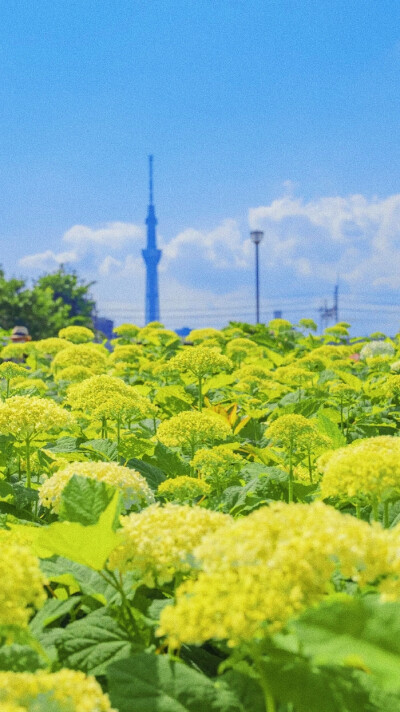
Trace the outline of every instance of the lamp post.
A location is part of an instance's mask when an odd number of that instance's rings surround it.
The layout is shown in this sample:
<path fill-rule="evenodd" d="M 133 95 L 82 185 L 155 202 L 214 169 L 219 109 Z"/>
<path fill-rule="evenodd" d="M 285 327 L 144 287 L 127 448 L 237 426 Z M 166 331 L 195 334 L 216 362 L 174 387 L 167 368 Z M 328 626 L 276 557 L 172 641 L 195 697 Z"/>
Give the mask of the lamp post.
<path fill-rule="evenodd" d="M 259 230 L 255 230 L 250 232 L 250 236 L 252 240 L 255 245 L 255 268 L 256 290 L 256 321 L 257 325 L 260 321 L 259 306 L 259 245 L 262 240 L 264 236 L 264 232 Z"/>

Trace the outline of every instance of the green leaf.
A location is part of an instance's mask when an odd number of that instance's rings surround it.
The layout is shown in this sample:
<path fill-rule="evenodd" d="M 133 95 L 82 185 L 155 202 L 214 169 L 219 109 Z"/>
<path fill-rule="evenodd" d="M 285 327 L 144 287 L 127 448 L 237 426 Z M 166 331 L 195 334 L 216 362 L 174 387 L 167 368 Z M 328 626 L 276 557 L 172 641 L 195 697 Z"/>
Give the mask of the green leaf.
<path fill-rule="evenodd" d="M 115 488 L 102 482 L 83 476 L 73 475 L 66 486 L 62 493 L 60 509 L 60 519 L 72 522 L 79 522 L 85 526 L 95 524 L 98 520 L 101 513 L 107 508 L 115 493 Z"/>
<path fill-rule="evenodd" d="M 321 664 L 332 664 L 352 666 L 370 671 L 386 691 L 399 693 L 400 689 L 400 603 L 382 603 L 373 596 L 362 599 L 349 599 L 341 601 L 326 602 L 305 612 L 293 625 L 305 654 L 313 656 L 314 662 Z"/>
<path fill-rule="evenodd" d="M 208 379 L 204 382 L 202 390 L 204 395 L 206 394 L 211 390 L 219 389 L 224 387 L 233 383 L 237 380 L 237 375 L 233 374 L 221 373 Z"/>
<path fill-rule="evenodd" d="M 148 484 L 153 490 L 157 490 L 159 484 L 165 480 L 166 476 L 160 468 L 148 463 L 138 459 L 132 457 L 126 464 L 126 466 L 136 470 L 145 478 Z"/>
<path fill-rule="evenodd" d="M 58 554 L 96 570 L 101 570 L 104 566 L 107 559 L 112 550 L 118 545 L 120 538 L 113 529 L 117 512 L 120 505 L 120 496 L 117 491 L 112 500 L 105 511 L 101 514 L 97 523 L 93 525 L 84 526 L 77 522 L 56 522 L 46 527 L 39 528 L 10 524 L 11 529 L 19 532 L 27 539 L 38 556 L 45 558 Z"/>
<path fill-rule="evenodd" d="M 190 470 L 190 465 L 180 457 L 179 453 L 161 443 L 157 443 L 154 452 L 152 456 L 145 455 L 146 462 L 155 466 L 161 470 L 165 475 L 174 476 L 189 474 Z"/>
<path fill-rule="evenodd" d="M 361 391 L 363 386 L 362 380 L 352 374 L 348 372 L 337 369 L 335 369 L 336 374 L 342 379 L 342 381 L 348 385 L 356 391 Z"/>
<path fill-rule="evenodd" d="M 149 653 L 140 653 L 120 661 L 109 666 L 107 673 L 111 703 L 121 712 L 131 712 L 135 710 L 142 712 L 199 712 L 203 710 L 210 712 L 245 712 L 235 694 L 218 681 L 214 681 L 181 663 L 173 662 L 166 656 Z"/>
<path fill-rule="evenodd" d="M 118 459 L 118 448 L 116 442 L 108 439 L 100 439 L 94 440 L 86 441 L 80 445 L 79 449 L 92 456 L 97 460 L 112 462 L 116 462 Z"/>
<path fill-rule="evenodd" d="M 0 481 L 0 499 L 4 501 L 12 501 L 14 498 L 14 490 L 11 484 L 5 481 Z"/>
<path fill-rule="evenodd" d="M 53 453 L 72 453 L 77 451 L 82 440 L 81 438 L 76 438 L 69 436 L 64 436 L 57 439 L 55 443 L 50 442 L 42 448 L 48 450 Z"/>
<path fill-rule="evenodd" d="M 105 604 L 110 603 L 117 595 L 114 587 L 109 584 L 98 572 L 88 567 L 60 556 L 50 559 L 43 559 L 40 563 L 41 569 L 50 581 L 57 583 L 65 583 L 67 576 L 71 578 L 84 595 L 91 596 Z"/>
<path fill-rule="evenodd" d="M 344 447 L 347 443 L 346 439 L 339 429 L 338 425 L 329 418 L 324 412 L 325 411 L 321 409 L 318 413 L 315 421 L 318 429 L 322 434 L 327 436 L 331 439 L 332 447 L 335 448 Z"/>
<path fill-rule="evenodd" d="M 75 596 L 65 600 L 61 601 L 53 598 L 46 601 L 43 607 L 39 610 L 31 621 L 29 625 L 31 631 L 34 636 L 39 634 L 42 630 L 56 621 L 63 618 L 69 614 L 73 609 L 79 605 L 81 598 L 80 596 Z"/>
<path fill-rule="evenodd" d="M 111 616 L 107 609 L 102 608 L 67 626 L 61 636 L 56 643 L 62 665 L 75 669 L 81 670 L 87 674 L 104 675 L 109 664 L 119 659 L 128 657 L 132 649 L 131 643 L 126 633 Z"/>
<path fill-rule="evenodd" d="M 16 644 L 2 646 L 0 649 L 0 671 L 25 672 L 34 672 L 39 669 L 45 667 L 46 663 L 40 657 L 37 651 L 32 649 L 31 646 Z"/>

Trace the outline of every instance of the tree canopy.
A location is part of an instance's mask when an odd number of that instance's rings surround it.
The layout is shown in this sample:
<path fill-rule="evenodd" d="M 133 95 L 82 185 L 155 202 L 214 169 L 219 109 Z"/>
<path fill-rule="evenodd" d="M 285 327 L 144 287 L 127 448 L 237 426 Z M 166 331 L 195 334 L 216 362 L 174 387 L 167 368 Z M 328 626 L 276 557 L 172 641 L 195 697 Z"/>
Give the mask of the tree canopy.
<path fill-rule="evenodd" d="M 55 273 L 42 275 L 29 287 L 24 279 L 6 279 L 4 270 L 0 268 L 0 327 L 6 330 L 10 329 L 17 325 L 22 325 L 27 327 L 33 339 L 39 339 L 57 335 L 58 331 L 62 328 L 71 325 L 93 326 L 92 315 L 95 307 L 95 303 L 90 296 L 89 290 L 93 283 L 84 283 L 75 272 L 66 272 L 62 266 Z"/>

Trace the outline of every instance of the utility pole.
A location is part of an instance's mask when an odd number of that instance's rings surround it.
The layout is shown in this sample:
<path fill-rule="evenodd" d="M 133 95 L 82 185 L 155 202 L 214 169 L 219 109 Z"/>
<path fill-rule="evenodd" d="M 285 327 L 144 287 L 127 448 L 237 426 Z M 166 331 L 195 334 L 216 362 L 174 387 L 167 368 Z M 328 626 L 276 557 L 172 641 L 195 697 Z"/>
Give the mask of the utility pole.
<path fill-rule="evenodd" d="M 259 245 L 262 240 L 264 236 L 264 232 L 259 230 L 254 231 L 250 232 L 250 236 L 252 240 L 255 245 L 255 271 L 256 305 L 256 324 L 260 323 L 259 297 Z"/>

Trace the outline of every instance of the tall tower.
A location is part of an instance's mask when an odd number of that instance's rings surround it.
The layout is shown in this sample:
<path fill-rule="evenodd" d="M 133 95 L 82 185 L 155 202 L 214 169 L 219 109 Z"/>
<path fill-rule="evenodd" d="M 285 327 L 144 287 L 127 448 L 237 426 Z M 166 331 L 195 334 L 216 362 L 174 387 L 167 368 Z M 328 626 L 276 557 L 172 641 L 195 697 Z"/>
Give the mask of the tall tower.
<path fill-rule="evenodd" d="M 156 231 L 157 221 L 155 213 L 155 208 L 153 204 L 153 156 L 149 155 L 149 201 L 148 212 L 146 220 L 147 230 L 147 244 L 146 249 L 141 250 L 146 266 L 146 291 L 145 314 L 145 324 L 154 321 L 158 321 L 160 317 L 159 308 L 158 278 L 157 269 L 162 253 L 161 249 L 157 249 L 156 240 Z"/>

